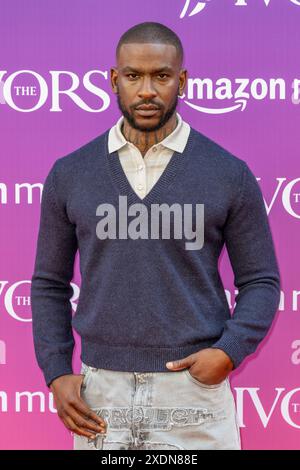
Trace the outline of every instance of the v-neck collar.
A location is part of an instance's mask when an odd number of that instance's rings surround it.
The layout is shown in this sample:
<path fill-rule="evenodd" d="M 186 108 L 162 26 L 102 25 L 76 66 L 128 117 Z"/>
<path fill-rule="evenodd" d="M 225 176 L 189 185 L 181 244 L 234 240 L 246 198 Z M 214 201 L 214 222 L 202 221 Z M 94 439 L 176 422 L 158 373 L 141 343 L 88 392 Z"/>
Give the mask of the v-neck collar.
<path fill-rule="evenodd" d="M 194 144 L 195 138 L 195 130 L 191 127 L 187 142 L 183 152 L 174 151 L 172 156 L 158 180 L 146 195 L 144 198 L 140 198 L 133 189 L 125 173 L 119 158 L 118 151 L 108 153 L 108 142 L 109 128 L 106 132 L 105 141 L 105 157 L 107 169 L 111 176 L 114 184 L 119 194 L 127 196 L 127 200 L 129 204 L 136 203 L 141 203 L 148 206 L 153 202 L 158 199 L 163 190 L 168 189 L 173 183 L 177 174 L 180 173 L 181 168 L 186 165 Z"/>

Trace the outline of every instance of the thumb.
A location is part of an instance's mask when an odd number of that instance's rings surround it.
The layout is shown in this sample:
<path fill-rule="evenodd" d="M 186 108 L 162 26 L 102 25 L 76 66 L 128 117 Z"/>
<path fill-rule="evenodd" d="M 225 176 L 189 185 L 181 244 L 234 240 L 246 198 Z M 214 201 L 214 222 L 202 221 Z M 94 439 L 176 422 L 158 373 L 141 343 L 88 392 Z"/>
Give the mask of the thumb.
<path fill-rule="evenodd" d="M 189 367 L 193 364 L 194 361 L 193 360 L 194 356 L 192 355 L 186 357 L 185 358 L 170 362 L 168 362 L 166 363 L 166 367 L 173 370 L 181 369 Z"/>

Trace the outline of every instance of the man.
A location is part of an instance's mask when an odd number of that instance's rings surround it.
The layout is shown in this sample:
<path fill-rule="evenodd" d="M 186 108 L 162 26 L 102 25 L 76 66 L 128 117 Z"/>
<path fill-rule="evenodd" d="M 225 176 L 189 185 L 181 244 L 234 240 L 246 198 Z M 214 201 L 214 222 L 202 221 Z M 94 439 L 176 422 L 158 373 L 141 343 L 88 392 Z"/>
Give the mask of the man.
<path fill-rule="evenodd" d="M 41 207 L 41 217 L 31 294 L 35 351 L 47 384 L 53 393 L 59 416 L 67 428 L 74 432 L 74 449 L 240 449 L 241 445 L 234 401 L 228 375 L 253 353 L 268 331 L 278 307 L 280 292 L 280 276 L 261 190 L 247 163 L 236 157 L 186 123 L 176 111 L 178 96 L 183 95 L 188 73 L 182 68 L 183 54 L 182 43 L 174 32 L 160 23 L 146 22 L 132 27 L 120 38 L 116 52 L 117 66 L 111 69 L 111 82 L 122 116 L 113 127 L 72 153 L 56 160 L 45 181 Z M 232 318 L 218 269 L 218 259 L 225 243 L 239 290 Z M 82 280 L 79 301 L 73 319 L 70 302 L 74 260 L 78 249 Z M 74 342 L 72 326 L 82 339 L 82 374 L 73 374 L 72 357 Z"/>

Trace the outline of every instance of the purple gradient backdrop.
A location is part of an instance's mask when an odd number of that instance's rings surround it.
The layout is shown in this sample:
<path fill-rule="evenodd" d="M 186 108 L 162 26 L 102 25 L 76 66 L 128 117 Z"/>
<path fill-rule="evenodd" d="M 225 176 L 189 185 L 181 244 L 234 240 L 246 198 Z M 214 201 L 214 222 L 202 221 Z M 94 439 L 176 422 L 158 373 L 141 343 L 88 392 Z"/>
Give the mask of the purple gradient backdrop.
<path fill-rule="evenodd" d="M 54 0 L 50 2 L 2 0 L 0 6 L 1 40 L 0 44 L 1 70 L 7 70 L 8 74 L 24 69 L 35 70 L 51 83 L 49 70 L 69 70 L 81 76 L 87 71 L 96 69 L 108 72 L 115 63 L 115 47 L 121 34 L 132 25 L 144 21 L 159 21 L 174 29 L 182 40 L 185 51 L 185 64 L 190 77 L 213 78 L 285 78 L 287 85 L 286 100 L 260 100 L 250 99 L 244 112 L 236 111 L 222 115 L 211 115 L 197 112 L 183 103 L 179 103 L 179 112 L 191 125 L 246 161 L 257 177 L 269 205 L 277 185 L 276 177 L 287 178 L 282 187 L 299 176 L 298 146 L 299 142 L 298 127 L 300 108 L 291 101 L 291 81 L 299 77 L 299 30 L 300 8 L 287 0 L 272 0 L 267 8 L 263 0 L 249 1 L 248 7 L 235 7 L 235 0 L 210 1 L 204 11 L 192 17 L 179 18 L 185 0 L 153 0 L 141 3 L 137 0 L 117 0 L 113 3 L 95 0 Z M 8 186 L 8 203 L 0 205 L 1 217 L 0 246 L 0 280 L 7 283 L 0 292 L 0 340 L 6 341 L 7 363 L 0 366 L 0 390 L 7 393 L 8 411 L 0 414 L 0 449 L 68 449 L 72 447 L 72 439 L 55 414 L 47 412 L 15 412 L 15 391 L 43 391 L 48 398 L 48 390 L 35 360 L 30 322 L 20 322 L 10 317 L 5 304 L 5 296 L 10 285 L 23 280 L 30 280 L 33 268 L 40 209 L 38 191 L 34 191 L 33 204 L 14 202 L 14 183 L 43 183 L 53 162 L 92 139 L 114 124 L 120 114 L 108 80 L 98 78 L 93 80 L 111 96 L 111 106 L 102 113 L 87 113 L 65 97 L 61 98 L 62 112 L 50 112 L 52 94 L 40 110 L 30 113 L 17 112 L 6 105 L 0 103 L 1 135 L 1 182 Z M 270 412 L 278 386 L 287 392 L 300 386 L 299 367 L 291 362 L 291 343 L 300 337 L 299 310 L 292 312 L 291 293 L 299 288 L 299 219 L 288 214 L 283 206 L 281 188 L 269 216 L 280 267 L 285 301 L 282 310 L 278 312 L 273 327 L 256 354 L 252 356 L 231 376 L 232 388 L 257 387 L 266 413 Z M 248 395 L 244 407 L 244 419 L 246 427 L 241 429 L 243 449 L 299 449 L 300 414 L 290 409 L 291 416 L 298 428 L 289 424 L 283 419 L 280 409 L 280 399 L 266 429 Z M 24 318 L 30 318 L 30 306 L 18 305 L 16 296 L 29 296 L 29 283 L 18 286 L 13 295 L 14 310 Z M 225 288 L 234 291 L 232 272 L 225 252 L 220 264 Z M 81 89 L 81 94 L 92 107 L 102 102 Z M 75 371 L 79 371 L 79 347 L 76 348 Z M 290 402 L 300 403 L 300 391 Z M 81 285 L 77 268 L 74 283 Z M 299 182 L 292 192 L 300 192 Z M 214 100 L 214 107 L 225 105 Z M 300 203 L 293 205 L 295 212 Z"/>

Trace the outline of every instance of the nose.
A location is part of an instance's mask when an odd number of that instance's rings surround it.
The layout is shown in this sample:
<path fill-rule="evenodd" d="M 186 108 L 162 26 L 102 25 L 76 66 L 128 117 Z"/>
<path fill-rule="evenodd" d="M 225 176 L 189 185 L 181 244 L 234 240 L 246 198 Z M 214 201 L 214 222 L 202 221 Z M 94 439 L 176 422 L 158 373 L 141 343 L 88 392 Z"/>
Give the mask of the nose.
<path fill-rule="evenodd" d="M 157 96 L 156 90 L 154 88 L 150 77 L 144 77 L 142 81 L 142 83 L 141 87 L 138 92 L 138 96 L 144 100 L 150 100 L 155 97 Z"/>

